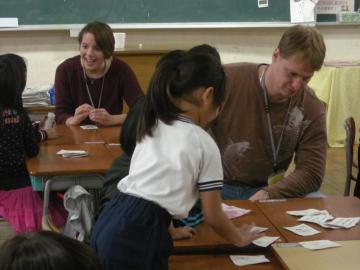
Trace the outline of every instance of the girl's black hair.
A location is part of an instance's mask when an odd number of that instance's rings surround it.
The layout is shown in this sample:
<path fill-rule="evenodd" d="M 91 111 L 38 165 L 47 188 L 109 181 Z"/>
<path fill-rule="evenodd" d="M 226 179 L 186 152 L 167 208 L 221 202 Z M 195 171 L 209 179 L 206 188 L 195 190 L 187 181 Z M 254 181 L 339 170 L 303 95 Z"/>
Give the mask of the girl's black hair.
<path fill-rule="evenodd" d="M 136 136 L 137 128 L 139 121 L 140 115 L 145 101 L 145 97 L 141 97 L 131 108 L 122 126 L 121 130 L 120 139 L 120 143 L 123 150 L 127 156 L 131 157 L 134 151 L 136 144 Z"/>
<path fill-rule="evenodd" d="M 17 55 L 13 54 L 4 54 L 0 56 L 0 105 L 4 107 L 14 108 L 15 109 L 22 108 L 22 94 L 26 84 L 26 66 L 25 62 L 23 58 Z"/>
<path fill-rule="evenodd" d="M 0 270 L 75 270 L 79 269 L 86 270 L 99 270 L 103 269 L 99 259 L 93 250 L 85 244 L 57 233 L 55 233 L 48 231 L 41 231 L 37 232 L 18 235 L 4 243 L 0 249 Z"/>
<path fill-rule="evenodd" d="M 210 55 L 215 58 L 215 60 L 221 63 L 221 60 L 220 55 L 216 48 L 211 46 L 207 44 L 201 44 L 203 45 L 199 45 L 192 48 L 187 52 L 190 54 L 194 54 L 192 55 L 199 54 L 205 54 Z"/>
<path fill-rule="evenodd" d="M 173 120 L 177 119 L 178 114 L 184 112 L 175 106 L 174 100 L 181 98 L 185 98 L 190 102 L 196 102 L 191 99 L 191 93 L 201 87 L 214 87 L 214 104 L 220 107 L 225 95 L 225 75 L 220 61 L 208 53 L 190 53 L 177 50 L 170 52 L 163 57 L 158 64 L 152 77 L 141 115 L 137 135 L 138 142 L 146 135 L 152 135 L 152 130 L 156 124 L 158 119 L 167 124 L 171 124 Z"/>

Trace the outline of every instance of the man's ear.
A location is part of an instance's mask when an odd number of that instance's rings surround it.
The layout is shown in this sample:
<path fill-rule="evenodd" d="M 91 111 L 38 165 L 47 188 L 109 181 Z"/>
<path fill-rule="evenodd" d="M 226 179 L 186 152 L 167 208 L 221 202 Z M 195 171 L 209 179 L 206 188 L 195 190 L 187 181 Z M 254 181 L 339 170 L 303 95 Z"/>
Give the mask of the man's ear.
<path fill-rule="evenodd" d="M 213 87 L 208 87 L 203 90 L 205 91 L 202 91 L 201 96 L 201 102 L 206 105 L 212 104 L 213 103 L 213 99 L 214 89 Z"/>
<path fill-rule="evenodd" d="M 273 53 L 272 56 L 272 62 L 274 62 L 278 59 L 280 58 L 280 50 L 277 48 L 276 48 Z"/>

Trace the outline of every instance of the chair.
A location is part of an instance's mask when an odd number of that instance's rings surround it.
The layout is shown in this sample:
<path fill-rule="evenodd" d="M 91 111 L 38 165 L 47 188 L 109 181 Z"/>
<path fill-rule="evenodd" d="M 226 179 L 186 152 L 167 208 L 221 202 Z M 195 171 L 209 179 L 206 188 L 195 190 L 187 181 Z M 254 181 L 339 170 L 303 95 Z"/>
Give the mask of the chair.
<path fill-rule="evenodd" d="M 349 196 L 350 192 L 351 180 L 356 181 L 356 177 L 353 172 L 353 168 L 358 168 L 358 163 L 354 162 L 353 155 L 353 149 L 354 145 L 356 128 L 355 127 L 355 122 L 353 118 L 354 117 L 350 117 L 346 119 L 344 123 L 344 127 L 346 132 L 345 144 L 346 158 L 346 178 L 344 192 L 344 196 Z"/>

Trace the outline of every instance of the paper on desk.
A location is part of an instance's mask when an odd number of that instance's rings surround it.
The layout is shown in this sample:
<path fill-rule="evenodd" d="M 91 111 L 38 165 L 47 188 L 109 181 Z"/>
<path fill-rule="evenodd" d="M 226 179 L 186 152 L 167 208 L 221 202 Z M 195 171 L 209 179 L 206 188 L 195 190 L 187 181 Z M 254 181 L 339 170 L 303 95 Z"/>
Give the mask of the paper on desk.
<path fill-rule="evenodd" d="M 290 0 L 290 10 L 291 22 L 293 23 L 314 22 L 315 22 L 315 6 L 318 1 L 319 0 Z"/>
<path fill-rule="evenodd" d="M 318 231 L 309 226 L 305 224 L 301 224 L 296 226 L 290 227 L 283 227 L 286 229 L 298 235 L 303 236 L 309 236 L 314 235 L 320 233 L 320 231 Z"/>
<path fill-rule="evenodd" d="M 327 210 L 310 209 L 305 209 L 307 210 L 303 210 L 287 211 L 286 213 L 291 215 L 298 216 L 307 216 L 314 215 L 325 214 L 329 214 Z"/>
<path fill-rule="evenodd" d="M 360 217 L 350 217 L 348 218 L 336 218 L 333 220 L 329 222 L 326 222 L 325 225 L 330 225 L 331 227 L 336 226 L 334 227 L 346 228 L 350 228 L 355 226 L 360 221 Z"/>
<path fill-rule="evenodd" d="M 280 238 L 278 236 L 274 237 L 268 236 L 265 236 L 261 237 L 251 242 L 254 244 L 261 247 L 266 247 L 273 243 L 274 242 Z"/>
<path fill-rule="evenodd" d="M 335 242 L 328 240 L 314 240 L 316 241 L 311 241 L 299 242 L 299 244 L 305 248 L 312 250 L 325 249 L 327 248 L 338 247 L 342 245 Z"/>
<path fill-rule="evenodd" d="M 251 212 L 251 210 L 228 205 L 224 203 L 222 203 L 222 209 L 226 215 L 229 219 L 233 219 L 242 216 Z"/>
<path fill-rule="evenodd" d="M 67 158 L 84 157 L 89 155 L 89 153 L 87 151 L 83 150 L 64 150 L 62 149 L 55 154 L 59 155 L 63 155 L 61 156 Z"/>
<path fill-rule="evenodd" d="M 95 125 L 81 125 L 80 127 L 85 130 L 90 130 L 97 129 L 99 128 Z"/>
<path fill-rule="evenodd" d="M 250 229 L 251 232 L 255 231 L 259 233 L 263 232 L 269 229 L 265 227 L 253 226 L 251 230 Z"/>
<path fill-rule="evenodd" d="M 255 264 L 266 263 L 271 262 L 263 255 L 255 255 L 251 256 L 237 255 L 230 255 L 230 258 L 235 265 L 240 266 L 250 265 Z"/>
<path fill-rule="evenodd" d="M 297 220 L 305 222 L 309 222 L 317 224 L 321 226 L 326 222 L 329 220 L 333 219 L 333 216 L 327 213 L 323 214 L 315 215 L 309 215 L 303 216 L 299 219 Z"/>

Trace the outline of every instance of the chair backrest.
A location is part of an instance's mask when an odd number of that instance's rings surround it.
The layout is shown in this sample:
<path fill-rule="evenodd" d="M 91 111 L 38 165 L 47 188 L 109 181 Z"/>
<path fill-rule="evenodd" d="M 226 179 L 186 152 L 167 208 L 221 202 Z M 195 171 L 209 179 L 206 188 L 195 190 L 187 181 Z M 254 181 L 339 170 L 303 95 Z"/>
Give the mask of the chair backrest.
<path fill-rule="evenodd" d="M 344 196 L 349 196 L 350 190 L 351 180 L 357 180 L 354 176 L 352 171 L 354 166 L 353 155 L 353 151 L 355 136 L 356 129 L 355 126 L 355 122 L 353 118 L 354 117 L 350 117 L 346 119 L 344 123 L 344 127 L 346 132 L 345 144 L 346 158 L 346 178 L 344 192 Z"/>

